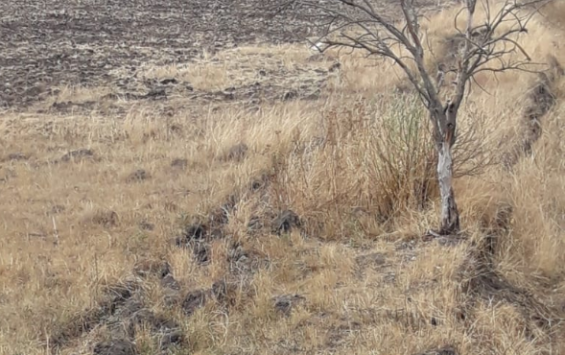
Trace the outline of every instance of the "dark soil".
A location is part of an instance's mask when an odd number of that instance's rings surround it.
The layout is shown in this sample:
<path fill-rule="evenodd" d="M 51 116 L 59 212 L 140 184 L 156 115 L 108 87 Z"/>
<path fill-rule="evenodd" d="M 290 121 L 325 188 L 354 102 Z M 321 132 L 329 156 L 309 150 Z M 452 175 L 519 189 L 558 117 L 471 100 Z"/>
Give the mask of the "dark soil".
<path fill-rule="evenodd" d="M 22 109 L 59 93 L 62 86 L 109 87 L 115 92 L 103 96 L 103 100 L 165 100 L 171 95 L 209 100 L 224 100 L 253 99 L 268 96 L 278 100 L 313 99 L 319 97 L 319 87 L 297 89 L 286 87 L 254 85 L 234 89 L 230 92 L 197 92 L 191 84 L 174 77 L 147 79 L 139 75 L 141 67 L 149 64 L 158 66 L 190 62 L 202 58 L 205 52 L 213 55 L 221 50 L 252 44 L 306 43 L 306 38 L 318 36 L 324 29 L 316 24 L 323 22 L 318 10 L 303 8 L 291 1 L 269 0 L 133 0 L 77 1 L 63 0 L 39 1 L 2 1 L 0 7 L 0 107 Z M 97 106 L 96 101 L 80 102 L 54 102 L 52 109 L 58 112 L 66 112 L 82 108 L 91 109 Z M 379 3 L 385 13 L 392 16 L 399 11 L 397 0 L 387 0 Z M 422 0 L 419 5 L 427 9 L 437 6 L 435 0 Z M 256 67 L 259 76 L 270 78 L 269 73 Z M 339 64 L 335 63 L 328 71 L 339 69 Z M 330 1 L 320 0 L 322 4 Z"/>
<path fill-rule="evenodd" d="M 92 86 L 114 84 L 120 87 L 128 87 L 131 82 L 137 80 L 137 71 L 141 64 L 153 63 L 159 65 L 187 62 L 199 57 L 205 50 L 209 53 L 250 43 L 269 43 L 278 44 L 303 40 L 309 20 L 305 11 L 294 8 L 282 9 L 278 0 L 192 0 L 188 1 L 176 0 L 107 0 L 103 2 L 89 1 L 77 2 L 66 0 L 48 0 L 40 2 L 28 1 L 4 1 L 0 3 L 0 89 L 0 107 L 24 107 L 56 93 L 55 86 L 72 85 Z M 167 95 L 164 87 L 182 84 L 173 77 L 147 84 L 149 90 L 141 94 L 129 94 L 132 99 L 162 98 Z M 129 71 L 129 76 L 117 75 Z"/>

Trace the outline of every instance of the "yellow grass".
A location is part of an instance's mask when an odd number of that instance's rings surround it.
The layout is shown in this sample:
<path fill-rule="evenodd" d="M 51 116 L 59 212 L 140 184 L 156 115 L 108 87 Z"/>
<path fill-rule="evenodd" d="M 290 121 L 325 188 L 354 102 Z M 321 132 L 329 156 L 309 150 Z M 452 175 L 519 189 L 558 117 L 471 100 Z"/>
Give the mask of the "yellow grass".
<path fill-rule="evenodd" d="M 510 173 L 498 165 L 485 167 L 479 174 L 456 179 L 455 191 L 467 240 L 453 247 L 423 242 L 419 237 L 439 223 L 438 199 L 433 188 L 426 208 L 419 208 L 410 189 L 423 175 L 402 170 L 397 180 L 371 165 L 383 161 L 378 152 L 400 154 L 401 150 L 383 124 L 397 113 L 390 90 L 403 80 L 394 69 L 361 56 L 338 53 L 314 63 L 306 46 L 291 45 L 283 47 L 247 47 L 220 53 L 195 64 L 143 68 L 147 78 L 181 77 L 200 90 L 214 91 L 255 82 L 258 69 L 328 68 L 335 58 L 343 64 L 326 88 L 327 100 L 264 104 L 255 111 L 241 104 L 186 105 L 180 97 L 165 104 L 149 102 L 121 103 L 128 113 L 120 120 L 95 110 L 88 114 L 3 113 L 0 125 L 0 183 L 3 202 L 0 207 L 0 354 L 47 354 L 54 339 L 80 316 L 99 306 L 106 286 L 137 278 L 132 271 L 139 262 L 168 260 L 174 277 L 181 285 L 180 297 L 223 280 L 234 286 L 234 302 L 226 307 L 219 301 L 208 302 L 188 318 L 179 307 L 168 308 L 164 300 L 167 293 L 156 278 L 141 278 L 145 307 L 178 323 L 186 342 L 175 354 L 415 354 L 450 346 L 460 354 L 559 354 L 565 352 L 564 329 L 560 323 L 565 303 L 565 163 L 562 82 L 556 83 L 558 105 L 543 119 L 543 134 L 531 157 L 522 158 Z M 498 144 L 518 140 L 520 115 L 534 76 L 516 72 L 483 79 L 489 94 L 475 88 L 462 113 L 462 131 L 477 128 L 481 141 L 476 141 L 491 157 L 499 158 Z M 238 197 L 221 238 L 210 240 L 210 264 L 200 265 L 192 253 L 170 242 L 194 216 L 206 216 L 234 194 Z M 462 270 L 469 264 L 489 233 L 499 238 L 491 266 L 508 289 L 482 293 L 476 288 L 466 288 Z M 522 43 L 535 60 L 546 61 L 549 53 L 565 64 L 561 30 L 537 18 Z M 267 229 L 251 233 L 247 224 L 257 215 L 269 224 L 269 214 L 291 209 L 302 218 L 304 228 L 279 236 Z M 110 336 L 110 325 L 100 321 L 93 329 L 68 337 L 58 351 L 62 354 L 91 354 L 94 344 Z M 234 241 L 267 264 L 252 272 L 234 273 L 228 261 Z M 80 102 L 100 99 L 109 89 L 63 89 L 56 100 Z M 146 328 L 136 332 L 135 345 L 140 354 L 158 354 L 153 333 Z M 273 296 L 300 294 L 304 299 L 286 317 L 275 310 Z M 440 26 L 454 14 L 449 9 L 430 20 L 430 36 L 444 37 Z M 242 161 L 226 159 L 233 146 L 244 142 L 249 148 Z M 270 176 L 268 186 L 258 192 L 250 192 L 249 184 L 264 174 Z M 64 154 L 77 149 L 90 149 L 94 155 L 62 160 Z M 504 232 L 498 225 L 497 214 L 510 207 L 512 211 Z M 538 304 L 548 309 L 553 321 L 538 325 Z M 163 104 L 175 109 L 172 117 L 163 117 Z M 281 82 L 298 84 L 302 78 L 280 78 Z M 400 197 L 392 202 L 385 192 L 392 191 Z"/>

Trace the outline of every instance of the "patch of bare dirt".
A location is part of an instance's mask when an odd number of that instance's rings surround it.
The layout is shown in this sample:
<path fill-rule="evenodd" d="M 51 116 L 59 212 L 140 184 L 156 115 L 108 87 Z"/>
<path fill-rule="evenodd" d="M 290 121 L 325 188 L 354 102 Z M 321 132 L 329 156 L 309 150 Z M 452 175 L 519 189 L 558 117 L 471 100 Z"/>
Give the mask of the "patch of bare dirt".
<path fill-rule="evenodd" d="M 114 88 L 114 92 L 102 98 L 108 100 L 162 100 L 172 97 L 184 97 L 208 100 L 230 100 L 243 99 L 256 100 L 263 97 L 280 100 L 289 100 L 299 98 L 314 99 L 320 96 L 318 79 L 291 87 L 277 83 L 269 72 L 256 68 L 259 76 L 269 79 L 269 86 L 261 81 L 223 90 L 205 91 L 195 89 L 190 82 L 172 77 L 151 80 L 142 76 L 142 67 L 147 65 L 164 66 L 179 63 L 191 63 L 220 51 L 248 44 L 263 44 L 306 43 L 306 39 L 317 36 L 322 28 L 315 24 L 324 20 L 314 9 L 275 0 L 232 1 L 228 0 L 204 1 L 109 0 L 100 5 L 94 1 L 72 2 L 65 0 L 48 0 L 40 3 L 28 2 L 3 2 L 0 6 L 0 75 L 3 79 L 0 85 L 0 107 L 24 108 L 60 93 L 60 88 L 67 86 L 92 87 L 104 86 Z M 63 101 L 53 103 L 52 110 L 67 112 L 74 109 L 91 110 L 100 104 L 96 101 L 81 102 Z M 389 0 L 380 4 L 392 17 L 397 13 L 398 5 L 395 1 Z M 421 8 L 428 10 L 437 6 L 437 1 L 420 1 Z M 323 76 L 340 66 L 334 65 L 327 71 L 318 73 Z M 294 73 L 279 73 L 282 77 Z M 321 4 L 330 2 L 321 0 Z"/>
<path fill-rule="evenodd" d="M 308 23 L 302 12 L 294 9 L 281 9 L 278 1 L 271 0 L 233 1 L 224 0 L 200 1 L 110 0 L 99 4 L 93 1 L 75 2 L 64 0 L 49 0 L 45 2 L 1 2 L 0 7 L 0 75 L 3 79 L 0 89 L 0 105 L 6 107 L 25 106 L 54 94 L 53 87 L 67 85 L 93 86 L 112 83 L 119 87 L 126 87 L 137 79 L 137 73 L 141 64 L 153 63 L 159 65 L 191 61 L 205 53 L 214 53 L 222 49 L 235 47 L 247 43 L 268 43 L 275 44 L 295 42 L 305 35 Z M 179 85 L 190 91 L 189 85 L 172 79 L 155 83 L 145 83 L 148 88 L 147 92 L 130 93 L 131 98 L 148 98 L 163 97 L 166 93 L 164 86 Z M 128 76 L 115 75 L 122 71 L 130 72 Z M 302 27 L 302 33 L 295 30 Z"/>

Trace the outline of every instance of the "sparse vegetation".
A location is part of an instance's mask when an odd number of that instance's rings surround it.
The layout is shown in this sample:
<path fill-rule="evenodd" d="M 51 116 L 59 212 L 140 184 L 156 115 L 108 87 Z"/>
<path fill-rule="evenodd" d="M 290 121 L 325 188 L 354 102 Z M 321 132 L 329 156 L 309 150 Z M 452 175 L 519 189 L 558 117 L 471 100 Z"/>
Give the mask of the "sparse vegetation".
<path fill-rule="evenodd" d="M 97 62 L 59 58 L 62 67 L 47 66 L 54 81 L 37 97 L 10 73 L 70 48 L 56 45 L 35 57 L 9 28 L 22 15 L 15 3 L 3 2 L 0 7 L 12 20 L 0 34 L 1 74 L 11 86 L 1 94 L 4 104 L 0 122 L 0 231 L 0 354 L 407 354 L 559 354 L 565 351 L 563 320 L 565 313 L 565 164 L 563 63 L 565 51 L 561 44 L 565 8 L 557 1 L 531 19 L 528 32 L 519 43 L 534 61 L 551 65 L 543 80 L 531 73 L 481 73 L 475 78 L 484 90 L 473 89 L 458 116 L 458 143 L 454 147 L 454 185 L 465 238 L 421 238 L 439 219 L 435 148 L 424 110 L 396 67 L 378 63 L 358 52 L 313 52 L 303 43 L 293 43 L 277 21 L 258 25 L 256 42 L 246 26 L 238 27 L 237 47 L 221 46 L 199 58 L 183 57 L 171 65 L 172 48 L 164 49 L 159 59 L 156 40 L 141 46 L 135 35 L 121 37 L 129 47 L 108 48 L 96 28 L 85 27 L 79 51 L 95 51 L 101 58 L 132 50 L 123 63 L 144 62 L 133 71 L 121 66 L 117 54 L 112 70 L 96 66 L 88 86 L 73 79 Z M 64 15 L 25 8 L 46 17 L 45 27 L 24 27 L 30 36 L 51 27 L 44 41 L 55 40 L 97 10 L 67 1 Z M 453 34 L 443 27 L 461 9 L 461 4 L 439 7 L 435 1 L 423 4 L 429 19 L 422 21 L 434 53 L 441 53 Z M 163 26 L 166 10 L 128 7 L 115 1 L 97 14 L 114 29 L 122 28 L 126 11 L 139 11 L 137 27 L 157 16 L 166 39 L 181 18 L 180 9 L 169 26 Z M 227 1 L 206 2 L 200 13 L 195 4 L 187 5 L 185 18 L 232 19 Z M 22 62 L 8 62 L 15 47 L 26 55 Z M 280 13 L 295 22 L 298 9 L 284 8 Z M 396 2 L 383 2 L 393 16 Z M 223 67 L 222 77 L 206 80 Z M 218 24 L 218 36 L 228 33 Z M 68 24 L 57 27 L 62 15 Z M 28 77 L 37 80 L 39 68 Z M 254 7 L 248 1 L 242 11 Z"/>

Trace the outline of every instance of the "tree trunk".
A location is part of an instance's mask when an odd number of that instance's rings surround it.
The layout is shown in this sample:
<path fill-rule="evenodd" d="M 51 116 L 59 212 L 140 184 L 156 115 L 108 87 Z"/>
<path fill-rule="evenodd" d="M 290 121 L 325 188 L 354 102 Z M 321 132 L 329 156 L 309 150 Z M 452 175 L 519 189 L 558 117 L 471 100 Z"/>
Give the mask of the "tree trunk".
<path fill-rule="evenodd" d="M 445 235 L 452 235 L 458 233 L 460 230 L 459 214 L 452 186 L 452 179 L 453 171 L 451 147 L 451 141 L 447 140 L 440 143 L 438 149 L 439 158 L 437 168 L 438 178 L 441 197 L 441 228 L 438 234 Z"/>

